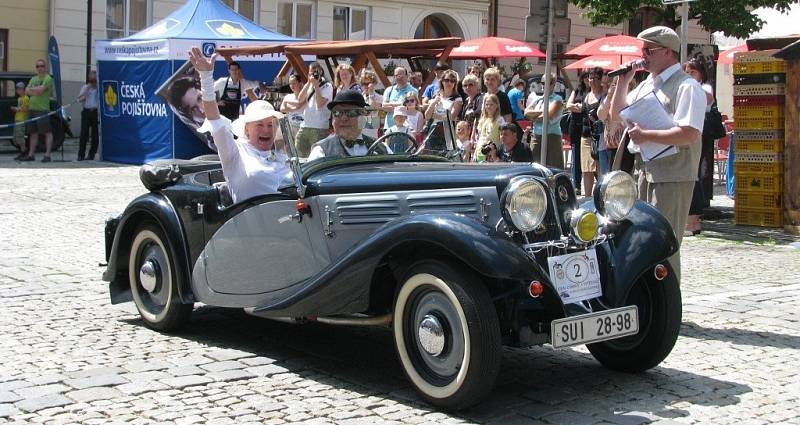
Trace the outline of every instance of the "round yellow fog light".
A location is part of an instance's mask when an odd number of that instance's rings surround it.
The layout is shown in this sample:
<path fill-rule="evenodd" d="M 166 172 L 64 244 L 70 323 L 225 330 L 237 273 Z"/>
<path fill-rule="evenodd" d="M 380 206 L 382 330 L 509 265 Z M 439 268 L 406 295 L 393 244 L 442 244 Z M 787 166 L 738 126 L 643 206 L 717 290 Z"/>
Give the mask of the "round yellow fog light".
<path fill-rule="evenodd" d="M 571 215 L 571 226 L 573 235 L 581 242 L 588 242 L 594 239 L 597 235 L 599 224 L 598 216 L 593 212 L 583 210 L 579 209 L 574 211 Z"/>

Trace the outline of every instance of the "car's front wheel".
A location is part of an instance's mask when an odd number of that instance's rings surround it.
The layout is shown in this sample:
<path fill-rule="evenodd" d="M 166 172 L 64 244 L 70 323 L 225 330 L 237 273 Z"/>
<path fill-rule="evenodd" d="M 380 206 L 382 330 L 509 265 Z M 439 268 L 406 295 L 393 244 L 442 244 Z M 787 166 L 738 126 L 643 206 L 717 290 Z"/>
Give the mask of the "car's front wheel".
<path fill-rule="evenodd" d="M 475 277 L 461 271 L 449 262 L 425 260 L 411 266 L 395 299 L 393 318 L 393 331 L 396 350 L 406 375 L 425 400 L 439 407 L 456 410 L 475 404 L 491 390 L 499 370 L 501 351 L 500 329 L 497 315 L 487 290 Z"/>
<path fill-rule="evenodd" d="M 129 279 L 134 302 L 146 326 L 161 331 L 172 331 L 187 323 L 194 305 L 181 303 L 178 293 L 177 286 L 184 277 L 178 271 L 175 265 L 175 261 L 169 248 L 168 242 L 161 229 L 156 224 L 148 223 L 137 228 L 130 250 L 129 265 Z"/>
<path fill-rule="evenodd" d="M 639 330 L 637 334 L 613 340 L 588 345 L 589 352 L 602 364 L 611 369 L 626 372 L 640 372 L 656 366 L 668 356 L 674 346 L 680 330 L 682 315 L 681 293 L 676 281 L 668 281 L 643 280 L 636 283 L 632 288 L 626 299 L 625 305 L 638 305 Z"/>

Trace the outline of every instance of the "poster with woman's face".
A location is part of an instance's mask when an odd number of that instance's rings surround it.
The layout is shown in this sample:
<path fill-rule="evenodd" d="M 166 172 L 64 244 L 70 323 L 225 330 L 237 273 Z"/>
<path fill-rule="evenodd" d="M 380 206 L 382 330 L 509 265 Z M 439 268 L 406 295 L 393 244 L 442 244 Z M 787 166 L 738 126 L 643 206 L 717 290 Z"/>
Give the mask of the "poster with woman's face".
<path fill-rule="evenodd" d="M 197 131 L 205 119 L 202 103 L 199 75 L 188 60 L 155 92 L 164 99 L 178 119 L 191 130 L 194 135 L 211 149 L 216 151 L 213 139 L 209 133 L 202 133 Z"/>

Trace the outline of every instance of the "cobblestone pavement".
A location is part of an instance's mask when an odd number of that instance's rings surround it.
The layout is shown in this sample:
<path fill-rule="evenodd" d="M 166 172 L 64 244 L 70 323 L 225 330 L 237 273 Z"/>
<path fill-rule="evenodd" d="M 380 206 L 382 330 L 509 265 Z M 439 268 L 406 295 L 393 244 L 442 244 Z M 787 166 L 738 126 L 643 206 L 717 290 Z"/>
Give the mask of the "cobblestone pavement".
<path fill-rule="evenodd" d="M 135 168 L 92 161 L 14 164 L 10 154 L 0 154 L 0 226 L 0 360 L 0 423 L 272 423 L 497 423 L 504 424 L 527 423 L 800 423 L 800 322 L 800 251 L 784 240 L 730 241 L 718 225 L 712 237 L 686 238 L 684 248 L 684 318 L 682 332 L 674 351 L 660 366 L 646 373 L 634 375 L 605 371 L 583 348 L 556 352 L 549 347 L 504 351 L 502 373 L 489 400 L 459 414 L 442 414 L 419 400 L 404 379 L 387 330 L 310 325 L 296 326 L 251 317 L 235 310 L 199 307 L 186 331 L 168 336 L 144 328 L 132 305 L 110 306 L 105 282 L 101 282 L 104 218 L 119 213 L 129 200 L 143 191 Z"/>

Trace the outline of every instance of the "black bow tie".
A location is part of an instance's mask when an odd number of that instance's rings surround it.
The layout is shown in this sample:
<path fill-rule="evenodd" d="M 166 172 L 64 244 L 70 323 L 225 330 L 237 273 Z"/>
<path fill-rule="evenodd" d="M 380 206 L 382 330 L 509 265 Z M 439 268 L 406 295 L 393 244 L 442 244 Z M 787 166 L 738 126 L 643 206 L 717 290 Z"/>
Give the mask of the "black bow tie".
<path fill-rule="evenodd" d="M 347 148 L 352 148 L 356 145 L 365 145 L 366 141 L 363 139 L 357 139 L 355 140 L 345 140 L 344 143 Z"/>

